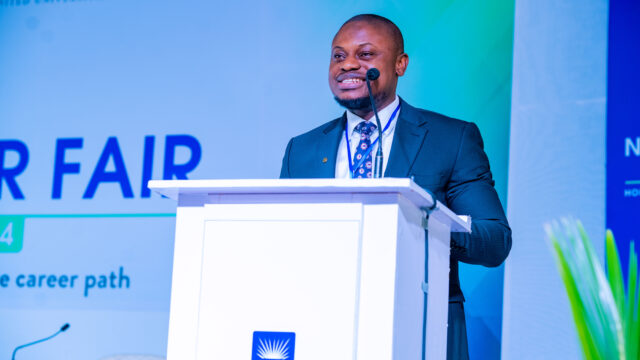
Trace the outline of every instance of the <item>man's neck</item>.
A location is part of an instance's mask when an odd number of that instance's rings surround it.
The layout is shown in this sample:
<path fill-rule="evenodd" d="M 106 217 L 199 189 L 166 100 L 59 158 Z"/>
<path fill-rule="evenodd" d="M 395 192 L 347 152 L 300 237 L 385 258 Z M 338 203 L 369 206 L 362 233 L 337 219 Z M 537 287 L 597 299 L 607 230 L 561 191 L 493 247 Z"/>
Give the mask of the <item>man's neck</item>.
<path fill-rule="evenodd" d="M 354 113 L 354 114 L 366 120 L 370 120 L 374 115 L 373 107 L 370 108 L 372 109 L 354 110 L 351 112 Z M 396 97 L 395 93 L 385 99 L 380 103 L 376 104 L 376 108 L 379 110 L 382 110 L 394 101 Z"/>

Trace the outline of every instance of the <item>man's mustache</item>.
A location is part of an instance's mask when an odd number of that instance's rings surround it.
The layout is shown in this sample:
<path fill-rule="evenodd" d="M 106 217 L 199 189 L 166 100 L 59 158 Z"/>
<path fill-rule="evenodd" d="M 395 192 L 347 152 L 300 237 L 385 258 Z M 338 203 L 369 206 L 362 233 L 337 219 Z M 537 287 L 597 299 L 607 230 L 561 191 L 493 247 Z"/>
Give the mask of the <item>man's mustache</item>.
<path fill-rule="evenodd" d="M 336 79 L 339 82 L 341 82 L 348 79 L 358 79 L 365 80 L 366 75 L 358 72 L 348 72 L 346 73 L 342 73 L 337 76 Z"/>

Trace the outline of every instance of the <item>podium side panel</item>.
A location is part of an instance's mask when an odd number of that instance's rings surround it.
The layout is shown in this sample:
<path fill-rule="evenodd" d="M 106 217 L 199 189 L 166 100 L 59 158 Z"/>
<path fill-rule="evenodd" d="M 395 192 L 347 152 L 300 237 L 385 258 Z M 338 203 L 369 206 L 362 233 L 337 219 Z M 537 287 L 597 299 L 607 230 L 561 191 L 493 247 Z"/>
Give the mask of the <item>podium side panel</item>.
<path fill-rule="evenodd" d="M 167 352 L 167 359 L 171 360 L 190 359 L 195 359 L 196 353 L 196 341 L 198 317 L 197 309 L 199 305 L 199 285 L 201 269 L 202 240 L 204 232 L 204 208 L 200 206 L 179 206 L 176 215 L 176 230 L 174 250 L 174 263 L 173 267 L 168 347 Z"/>
<path fill-rule="evenodd" d="M 446 359 L 447 341 L 448 307 L 449 282 L 450 260 L 450 229 L 449 225 L 444 224 L 434 217 L 431 217 L 428 222 L 428 283 L 427 306 L 426 351 L 426 358 L 431 360 L 434 359 Z"/>

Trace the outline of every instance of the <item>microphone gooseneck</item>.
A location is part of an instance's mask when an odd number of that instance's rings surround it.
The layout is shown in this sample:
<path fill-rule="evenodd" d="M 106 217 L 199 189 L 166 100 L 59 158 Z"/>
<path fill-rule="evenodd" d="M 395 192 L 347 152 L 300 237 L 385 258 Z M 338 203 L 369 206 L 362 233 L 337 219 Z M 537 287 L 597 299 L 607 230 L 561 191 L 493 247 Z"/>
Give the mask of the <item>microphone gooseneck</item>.
<path fill-rule="evenodd" d="M 377 152 L 376 153 L 374 167 L 373 178 L 382 178 L 383 176 L 382 172 L 383 166 L 382 138 L 382 128 L 372 91 L 370 81 L 376 80 L 380 76 L 380 72 L 377 68 L 372 68 L 367 71 L 366 76 L 366 81 L 370 100 L 376 121 L 379 136 Z"/>
<path fill-rule="evenodd" d="M 20 349 L 33 345 L 49 340 L 55 337 L 61 333 L 69 329 L 70 325 L 66 323 L 55 333 L 47 337 L 22 345 L 19 346 L 15 348 L 12 354 L 12 360 L 15 360 L 15 356 L 17 351 Z"/>

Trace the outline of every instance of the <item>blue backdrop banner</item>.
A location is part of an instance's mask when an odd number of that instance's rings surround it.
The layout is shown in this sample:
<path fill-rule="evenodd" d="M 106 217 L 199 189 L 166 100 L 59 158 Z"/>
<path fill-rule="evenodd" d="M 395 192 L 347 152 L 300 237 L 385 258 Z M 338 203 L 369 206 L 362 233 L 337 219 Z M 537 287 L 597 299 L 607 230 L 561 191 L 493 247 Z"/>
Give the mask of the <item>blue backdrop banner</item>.
<path fill-rule="evenodd" d="M 640 209 L 640 94 L 637 87 L 640 83 L 640 41 L 640 2 L 624 0 L 611 0 L 609 18 L 607 136 L 607 204 L 606 219 L 607 227 L 613 231 L 621 257 L 623 272 L 627 273 L 630 242 L 634 241 L 636 252 L 640 246 L 640 232 L 638 228 Z"/>

